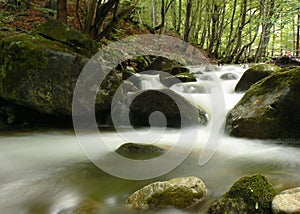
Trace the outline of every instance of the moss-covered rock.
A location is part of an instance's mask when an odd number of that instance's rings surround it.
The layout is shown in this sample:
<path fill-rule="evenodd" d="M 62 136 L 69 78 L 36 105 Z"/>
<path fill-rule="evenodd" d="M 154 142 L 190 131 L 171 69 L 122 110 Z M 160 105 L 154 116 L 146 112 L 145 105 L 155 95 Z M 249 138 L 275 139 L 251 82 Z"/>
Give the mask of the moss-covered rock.
<path fill-rule="evenodd" d="M 207 122 L 206 114 L 183 97 L 172 91 L 168 89 L 164 89 L 162 90 L 149 90 L 140 92 L 134 99 L 131 104 L 129 110 L 129 115 L 130 121 L 133 126 L 150 126 L 149 120 L 150 118 L 153 126 L 159 126 L 180 127 L 189 126 L 199 124 L 205 125 Z M 150 115 L 154 112 L 159 112 L 165 115 L 167 125 L 166 123 L 165 125 L 159 116 L 163 115 Z"/>
<path fill-rule="evenodd" d="M 56 19 L 49 19 L 48 21 L 38 27 L 34 33 L 38 34 L 47 39 L 48 39 L 67 45 L 70 49 L 76 53 L 78 53 L 86 56 L 89 57 L 93 56 L 98 50 L 95 43 L 85 35 L 72 29 L 68 26 L 61 22 Z"/>
<path fill-rule="evenodd" d="M 238 92 L 242 92 L 247 91 L 250 87 L 252 85 L 262 79 L 266 77 L 279 70 L 281 68 L 275 65 L 267 64 L 261 64 L 259 65 L 253 66 L 253 67 L 246 70 L 237 84 L 235 88 L 235 91 Z"/>
<path fill-rule="evenodd" d="M 274 189 L 266 177 L 260 174 L 256 174 L 252 176 L 246 176 L 240 179 L 232 186 L 228 192 L 223 195 L 220 199 L 212 203 L 207 210 L 207 213 L 212 214 L 225 214 L 248 213 L 252 213 L 265 214 L 272 213 L 271 206 L 271 202 L 275 195 L 275 191 Z"/>
<path fill-rule="evenodd" d="M 274 214 L 299 214 L 300 212 L 300 187 L 299 187 L 291 189 L 287 190 L 286 190 L 275 196 L 275 197 L 272 202 L 272 209 Z"/>
<path fill-rule="evenodd" d="M 226 129 L 229 134 L 233 136 L 264 139 L 268 138 L 272 139 L 279 138 L 300 138 L 300 68 L 293 68 L 280 71 L 260 81 L 251 87 L 240 101 L 227 115 Z"/>
<path fill-rule="evenodd" d="M 152 145 L 144 144 L 130 143 L 126 143 L 122 145 L 116 150 L 116 154 L 117 153 L 125 157 L 133 159 L 142 159 L 142 160 L 146 159 L 150 159 L 161 155 L 167 151 L 159 147 Z"/>
<path fill-rule="evenodd" d="M 73 52 L 68 45 L 46 39 L 37 35 L 22 35 L 6 38 L 0 41 L 0 97 L 10 103 L 25 107 L 43 114 L 58 116 L 72 116 L 72 102 L 75 85 L 80 74 L 89 59 L 82 55 Z M 109 111 L 113 92 L 121 84 L 121 77 L 116 76 L 112 71 L 102 84 L 96 99 L 96 112 L 103 117 L 108 116 L 103 113 Z"/>
<path fill-rule="evenodd" d="M 148 185 L 137 191 L 127 198 L 126 203 L 129 206 L 133 208 L 140 209 L 175 207 L 176 208 L 187 208 L 195 205 L 205 198 L 207 191 L 206 187 L 202 180 L 196 177 L 182 177 L 180 178 L 175 178 L 168 181 L 160 182 L 156 182 Z"/>

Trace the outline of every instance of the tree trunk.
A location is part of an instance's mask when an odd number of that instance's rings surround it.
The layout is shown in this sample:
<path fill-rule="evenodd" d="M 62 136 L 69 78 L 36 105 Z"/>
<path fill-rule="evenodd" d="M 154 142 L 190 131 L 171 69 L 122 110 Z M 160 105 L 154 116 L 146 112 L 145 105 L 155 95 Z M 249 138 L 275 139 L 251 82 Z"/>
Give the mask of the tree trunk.
<path fill-rule="evenodd" d="M 300 40 L 299 42 L 300 38 L 300 7 L 298 10 L 298 14 L 297 29 L 296 48 L 296 57 L 299 57 L 300 55 L 300 48 L 299 50 L 300 46 Z"/>
<path fill-rule="evenodd" d="M 180 33 L 181 28 L 181 24 L 182 10 L 182 0 L 179 0 L 178 16 L 178 23 L 176 31 L 179 33 Z"/>
<path fill-rule="evenodd" d="M 192 4 L 192 0 L 187 0 L 186 11 L 185 23 L 184 30 L 184 41 L 188 42 L 190 30 L 191 28 L 190 24 L 191 16 Z"/>
<path fill-rule="evenodd" d="M 152 20 L 152 25 L 154 29 L 157 25 L 157 7 L 156 0 L 152 0 L 152 12 L 151 16 Z"/>
<path fill-rule="evenodd" d="M 57 19 L 62 22 L 65 23 L 67 23 L 67 0 L 57 0 Z"/>
<path fill-rule="evenodd" d="M 90 0 L 89 3 L 90 3 L 89 6 L 88 15 L 85 26 L 84 33 L 89 35 L 90 33 L 91 27 L 93 24 L 94 19 L 96 11 L 97 1 L 98 0 Z"/>

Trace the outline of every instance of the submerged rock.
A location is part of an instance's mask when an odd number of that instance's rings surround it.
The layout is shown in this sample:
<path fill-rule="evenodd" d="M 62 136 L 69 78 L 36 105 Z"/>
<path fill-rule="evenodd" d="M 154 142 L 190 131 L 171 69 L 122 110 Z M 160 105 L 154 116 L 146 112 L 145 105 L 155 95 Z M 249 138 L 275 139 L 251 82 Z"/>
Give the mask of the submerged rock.
<path fill-rule="evenodd" d="M 91 200 L 86 200 L 77 205 L 73 207 L 64 209 L 58 212 L 58 214 L 96 214 L 101 213 L 101 206 L 98 202 Z"/>
<path fill-rule="evenodd" d="M 253 84 L 266 77 L 279 70 L 281 68 L 275 65 L 267 64 L 261 64 L 259 65 L 253 66 L 253 67 L 246 70 L 237 84 L 235 88 L 235 91 L 238 92 L 243 92 L 248 90 Z"/>
<path fill-rule="evenodd" d="M 284 138 L 300 138 L 300 67 L 298 68 L 288 69 L 277 72 L 259 82 L 251 87 L 239 102 L 227 115 L 226 129 L 229 134 L 233 136 L 253 138 L 269 139 Z"/>
<path fill-rule="evenodd" d="M 282 192 L 278 195 L 276 195 L 272 202 L 272 209 L 274 214 L 299 214 L 300 212 L 300 187 L 299 187 L 291 189 L 287 190 L 286 190 Z"/>
<path fill-rule="evenodd" d="M 161 90 L 149 90 L 140 92 L 134 99 L 130 106 L 129 111 L 129 115 L 130 121 L 133 126 L 149 126 L 151 121 L 151 125 L 161 127 L 161 126 L 176 127 L 189 126 L 199 124 L 205 125 L 207 122 L 206 114 L 183 97 L 172 91 L 168 89 Z M 163 121 L 162 117 L 164 114 L 166 121 Z"/>
<path fill-rule="evenodd" d="M 222 75 L 221 74 L 220 79 L 225 80 L 235 80 L 239 78 L 240 77 L 236 74 L 232 73 L 226 73 Z"/>
<path fill-rule="evenodd" d="M 125 157 L 133 159 L 150 159 L 161 155 L 167 151 L 163 149 L 154 145 L 143 144 L 131 143 L 126 143 L 122 145 L 116 150 L 116 154 L 117 153 Z"/>
<path fill-rule="evenodd" d="M 275 195 L 275 191 L 270 183 L 267 178 L 260 174 L 258 174 L 251 176 L 246 176 L 240 179 L 232 186 L 228 192 L 223 195 L 220 199 L 212 203 L 207 210 L 207 213 L 211 214 L 228 213 L 256 213 L 265 214 L 272 213 L 271 206 L 271 202 Z"/>
<path fill-rule="evenodd" d="M 196 177 L 182 177 L 180 178 L 175 178 L 168 181 L 160 182 L 156 182 L 148 185 L 137 191 L 127 198 L 126 203 L 130 207 L 138 209 L 161 208 L 173 207 L 178 208 L 187 208 L 195 205 L 205 198 L 207 191 L 206 187 L 202 180 Z"/>

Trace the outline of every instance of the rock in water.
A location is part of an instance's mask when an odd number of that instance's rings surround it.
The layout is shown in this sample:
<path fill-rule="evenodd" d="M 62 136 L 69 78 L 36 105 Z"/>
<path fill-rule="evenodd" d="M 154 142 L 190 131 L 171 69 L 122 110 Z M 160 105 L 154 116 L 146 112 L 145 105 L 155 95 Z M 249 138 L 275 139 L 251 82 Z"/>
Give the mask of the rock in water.
<path fill-rule="evenodd" d="M 300 67 L 297 68 L 282 70 L 260 81 L 251 87 L 240 101 L 227 115 L 226 129 L 229 134 L 233 136 L 264 139 L 289 138 L 300 138 Z"/>
<path fill-rule="evenodd" d="M 235 88 L 235 91 L 238 92 L 243 92 L 248 90 L 253 84 L 266 77 L 279 70 L 281 68 L 275 65 L 267 64 L 260 64 L 246 70 L 237 84 Z"/>
<path fill-rule="evenodd" d="M 291 189 L 287 190 L 286 190 L 282 192 L 278 195 L 276 195 L 272 202 L 272 209 L 274 214 L 300 214 L 300 187 L 299 187 Z"/>
<path fill-rule="evenodd" d="M 126 199 L 126 204 L 134 208 L 140 209 L 159 208 L 173 207 L 178 208 L 187 208 L 195 205 L 205 198 L 207 191 L 206 187 L 202 180 L 196 177 L 183 177 L 179 178 L 175 178 L 168 181 L 161 182 L 157 182 L 150 184 L 146 186 L 134 193 Z"/>
<path fill-rule="evenodd" d="M 122 145 L 116 150 L 116 154 L 117 153 L 125 157 L 133 159 L 142 159 L 140 160 L 150 159 L 161 155 L 165 153 L 167 151 L 159 147 L 152 145 L 144 144 L 130 143 L 126 143 Z"/>
<path fill-rule="evenodd" d="M 240 179 L 232 186 L 228 192 L 223 195 L 220 199 L 212 203 L 207 210 L 207 213 L 212 214 L 230 213 L 234 214 L 245 213 L 249 213 L 265 214 L 272 213 L 271 206 L 271 202 L 275 195 L 275 191 L 272 186 L 269 182 L 267 178 L 259 174 L 251 176 L 246 176 Z"/>
<path fill-rule="evenodd" d="M 200 124 L 206 124 L 207 122 L 206 114 L 183 97 L 172 91 L 168 89 L 164 89 L 162 90 L 151 90 L 143 91 L 137 95 L 131 104 L 129 110 L 129 115 L 130 121 L 133 126 L 158 126 L 179 127 L 195 125 Z M 164 114 L 167 124 L 164 123 L 161 118 L 159 114 L 150 115 L 157 112 Z M 148 122 L 150 117 L 151 124 Z"/>

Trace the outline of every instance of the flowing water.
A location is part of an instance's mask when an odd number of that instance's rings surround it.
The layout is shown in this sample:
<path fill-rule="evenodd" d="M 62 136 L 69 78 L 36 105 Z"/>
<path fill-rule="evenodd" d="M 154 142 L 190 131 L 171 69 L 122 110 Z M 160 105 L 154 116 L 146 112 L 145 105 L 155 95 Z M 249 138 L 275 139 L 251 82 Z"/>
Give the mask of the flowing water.
<path fill-rule="evenodd" d="M 172 171 L 162 176 L 148 180 L 128 180 L 115 177 L 108 174 L 94 166 L 83 153 L 73 130 L 54 130 L 27 132 L 16 132 L 0 133 L 0 213 L 8 214 L 55 213 L 71 213 L 73 208 L 84 202 L 89 206 L 99 205 L 99 213 L 196 213 L 201 213 L 211 201 L 221 196 L 236 180 L 242 176 L 260 172 L 267 176 L 274 185 L 277 191 L 293 187 L 300 186 L 300 147 L 293 142 L 262 140 L 252 140 L 236 138 L 223 135 L 216 151 L 210 160 L 204 165 L 198 164 L 201 153 L 204 148 L 213 126 L 209 125 L 203 128 L 195 141 L 194 148 L 186 160 Z M 208 189 L 208 197 L 196 207 L 184 211 L 171 209 L 146 211 L 131 210 L 124 205 L 126 198 L 132 193 L 145 185 L 155 181 L 169 179 L 183 176 L 198 176 L 203 180 Z M 209 96 L 203 90 L 203 80 L 198 82 L 174 85 L 171 89 L 183 95 L 187 93 L 191 94 L 194 102 L 199 105 L 211 116 L 212 110 Z M 220 83 L 224 92 L 225 104 L 224 113 L 232 108 L 243 95 L 234 93 L 234 86 L 238 80 L 222 80 Z M 103 128 L 101 132 L 105 142 L 109 142 L 109 146 L 113 151 L 126 141 L 115 131 Z M 178 129 L 167 129 L 161 139 L 154 144 L 168 149 L 178 137 Z M 225 66 L 218 69 L 215 73 L 218 77 L 225 73 L 230 72 L 236 74 L 240 77 L 243 71 L 240 67 L 232 66 Z M 141 87 L 145 89 L 155 87 L 159 79 L 144 75 Z M 90 138 L 95 137 L 96 133 L 88 133 Z M 205 90 L 211 90 L 210 86 L 206 83 Z M 220 123 L 224 122 L 225 118 L 219 118 Z M 191 128 L 181 131 L 189 133 Z M 197 73 L 198 68 L 190 68 Z M 214 73 L 205 73 L 206 77 Z"/>

